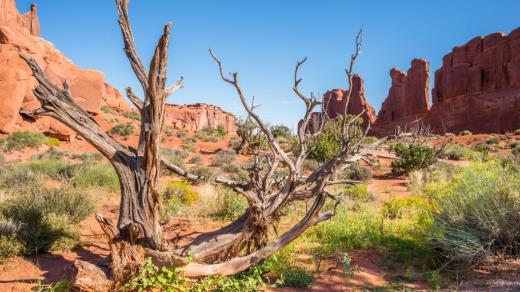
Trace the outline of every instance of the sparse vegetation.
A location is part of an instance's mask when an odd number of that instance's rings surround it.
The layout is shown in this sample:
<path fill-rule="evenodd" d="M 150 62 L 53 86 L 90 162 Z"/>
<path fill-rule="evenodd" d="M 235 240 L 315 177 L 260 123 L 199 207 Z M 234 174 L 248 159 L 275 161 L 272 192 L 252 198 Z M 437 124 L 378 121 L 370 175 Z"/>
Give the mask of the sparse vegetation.
<path fill-rule="evenodd" d="M 219 187 L 216 202 L 216 208 L 211 216 L 217 219 L 224 220 L 231 220 L 235 219 L 244 212 L 247 206 L 245 199 L 234 191 L 228 188 L 223 187 Z"/>
<path fill-rule="evenodd" d="M 162 195 L 163 208 L 162 211 L 161 216 L 163 219 L 167 219 L 178 213 L 183 206 L 190 206 L 198 200 L 198 196 L 197 192 L 192 189 L 189 183 L 185 182 L 177 181 L 170 181 L 167 185 Z"/>
<path fill-rule="evenodd" d="M 138 112 L 132 111 L 128 111 L 130 112 L 124 112 L 124 114 L 123 114 L 126 118 L 140 121 L 141 120 L 141 116 Z"/>
<path fill-rule="evenodd" d="M 477 160 L 482 156 L 477 152 L 476 152 L 465 146 L 460 144 L 449 144 L 444 147 L 442 152 L 440 153 L 440 157 L 452 160 Z"/>
<path fill-rule="evenodd" d="M 110 131 L 111 134 L 118 135 L 125 137 L 131 135 L 134 129 L 134 126 L 130 123 L 118 123 L 120 124 L 116 124 Z"/>
<path fill-rule="evenodd" d="M 9 152 L 15 150 L 19 151 L 25 148 L 37 148 L 48 140 L 43 134 L 26 131 L 18 131 L 20 132 L 15 132 L 6 137 L 1 139 L 0 143 L 5 150 Z"/>
<path fill-rule="evenodd" d="M 472 132 L 468 130 L 464 130 L 464 131 L 459 132 L 459 136 L 468 136 L 472 135 Z"/>
<path fill-rule="evenodd" d="M 515 135 L 520 135 L 520 129 L 516 129 L 514 132 Z"/>
<path fill-rule="evenodd" d="M 390 147 L 391 151 L 395 152 L 398 157 L 398 159 L 392 162 L 392 172 L 396 174 L 407 174 L 414 170 L 422 169 L 430 165 L 431 165 L 437 161 L 434 149 L 427 146 L 416 144 L 405 145 L 400 143 L 396 143 Z"/>
<path fill-rule="evenodd" d="M 216 153 L 213 158 L 212 165 L 215 166 L 223 166 L 233 164 L 236 158 L 236 154 L 234 152 L 230 151 L 223 150 Z"/>
<path fill-rule="evenodd" d="M 102 107 L 101 105 L 101 111 L 107 114 L 109 114 L 115 116 L 117 115 L 117 111 L 111 107 L 107 105 L 103 105 Z"/>

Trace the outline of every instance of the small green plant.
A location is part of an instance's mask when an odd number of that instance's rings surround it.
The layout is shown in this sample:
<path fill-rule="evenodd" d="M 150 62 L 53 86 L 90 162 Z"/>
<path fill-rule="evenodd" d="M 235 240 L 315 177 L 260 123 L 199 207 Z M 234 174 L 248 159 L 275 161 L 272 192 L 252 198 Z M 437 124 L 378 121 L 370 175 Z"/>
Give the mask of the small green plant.
<path fill-rule="evenodd" d="M 515 135 L 520 135 L 520 129 L 516 129 L 514 132 Z"/>
<path fill-rule="evenodd" d="M 202 176 L 203 178 L 201 182 L 205 183 L 210 181 L 213 177 L 214 175 L 210 168 L 202 167 L 197 167 L 191 170 L 191 172 L 198 176 Z"/>
<path fill-rule="evenodd" d="M 140 121 L 141 119 L 141 115 L 137 112 L 132 111 L 128 112 L 125 112 L 123 115 L 127 118 Z"/>
<path fill-rule="evenodd" d="M 47 139 L 47 145 L 50 147 L 59 147 L 61 145 L 61 141 L 60 140 L 56 138 L 51 137 Z"/>
<path fill-rule="evenodd" d="M 219 136 L 223 137 L 227 136 L 228 132 L 222 124 L 220 124 L 216 127 L 216 131 Z"/>
<path fill-rule="evenodd" d="M 110 131 L 111 134 L 118 135 L 125 137 L 126 137 L 132 134 L 134 129 L 134 126 L 130 123 L 118 123 L 120 124 L 116 124 Z"/>
<path fill-rule="evenodd" d="M 19 151 L 25 148 L 36 148 L 46 142 L 47 138 L 43 134 L 26 131 L 18 131 L 20 132 L 15 132 L 4 138 L 0 140 L 0 144 L 2 144 L 4 149 L 9 152 L 14 150 Z"/>
<path fill-rule="evenodd" d="M 180 211 L 183 206 L 187 205 L 187 206 L 191 205 L 198 200 L 198 193 L 192 189 L 190 184 L 186 182 L 178 181 L 170 181 L 167 185 L 162 195 L 163 207 L 161 215 L 163 219 L 167 219 L 171 217 Z"/>
<path fill-rule="evenodd" d="M 10 235 L 4 235 L 0 234 L 0 260 L 10 258 L 16 256 L 21 253 L 22 249 L 23 251 L 23 246 L 18 240 L 14 234 Z"/>
<path fill-rule="evenodd" d="M 459 132 L 459 136 L 468 136 L 472 135 L 472 132 L 468 130 L 464 130 L 464 131 Z"/>
<path fill-rule="evenodd" d="M 449 145 L 444 146 L 442 152 L 440 153 L 440 157 L 452 160 L 466 160 L 464 159 L 476 160 L 480 157 L 479 153 L 477 153 L 474 151 L 463 145 L 457 144 L 447 144 Z"/>
<path fill-rule="evenodd" d="M 354 186 L 349 186 L 345 188 L 345 195 L 352 200 L 356 202 L 367 202 L 371 200 L 372 199 L 371 195 L 368 190 L 368 186 L 366 185 L 356 185 Z"/>
<path fill-rule="evenodd" d="M 284 286 L 302 289 L 309 287 L 310 285 L 314 283 L 314 279 L 310 273 L 304 269 L 300 267 L 289 267 L 282 270 L 276 283 L 278 287 L 279 286 Z"/>
<path fill-rule="evenodd" d="M 498 137 L 495 136 L 491 138 L 486 141 L 486 144 L 491 145 L 498 145 L 499 143 L 500 142 Z"/>
<path fill-rule="evenodd" d="M 203 159 L 199 156 L 194 156 L 190 158 L 189 162 L 192 164 L 197 164 L 199 165 L 203 163 Z"/>
<path fill-rule="evenodd" d="M 352 180 L 365 181 L 369 180 L 372 176 L 370 169 L 367 167 L 358 162 L 351 164 L 345 171 L 342 175 L 344 177 Z"/>
<path fill-rule="evenodd" d="M 163 148 L 162 148 L 160 153 L 162 158 L 163 158 L 172 163 L 180 167 L 184 167 L 184 160 L 189 157 L 189 153 L 185 150 L 180 150 L 174 149 L 174 150 Z"/>
<path fill-rule="evenodd" d="M 216 207 L 214 211 L 211 216 L 217 219 L 224 220 L 231 220 L 235 219 L 242 214 L 247 207 L 247 203 L 244 198 L 231 189 L 222 187 L 217 190 L 217 202 Z"/>
<path fill-rule="evenodd" d="M 102 107 L 101 105 L 101 111 L 107 114 L 109 114 L 115 116 L 117 115 L 117 111 L 111 107 L 107 105 L 103 105 Z"/>
<path fill-rule="evenodd" d="M 274 125 L 276 126 L 271 126 L 270 130 L 274 137 L 277 138 L 288 138 L 292 136 L 292 133 L 288 126 L 282 125 Z"/>
<path fill-rule="evenodd" d="M 73 184 L 76 188 L 87 189 L 94 187 L 104 187 L 113 192 L 117 192 L 120 190 L 120 186 L 119 179 L 114 169 L 110 164 L 102 163 L 97 163 L 85 162 L 74 167 Z"/>
<path fill-rule="evenodd" d="M 185 279 L 177 268 L 159 268 L 153 265 L 151 259 L 147 258 L 145 261 L 144 265 L 140 270 L 122 289 L 122 291 L 186 291 Z"/>
<path fill-rule="evenodd" d="M 197 148 L 195 144 L 190 142 L 191 143 L 184 143 L 182 146 L 183 150 L 184 150 L 190 153 L 195 153 L 193 152 L 197 151 Z"/>
<path fill-rule="evenodd" d="M 434 149 L 430 147 L 422 145 L 416 144 L 411 144 L 407 146 L 400 143 L 398 143 L 391 146 L 390 150 L 396 153 L 399 158 L 391 163 L 392 173 L 399 174 L 407 174 L 412 171 L 425 168 L 433 164 L 437 161 Z"/>
<path fill-rule="evenodd" d="M 64 292 L 71 291 L 72 288 L 72 284 L 67 280 L 62 280 L 56 283 L 50 284 L 44 284 L 41 280 L 37 282 L 37 287 L 33 288 L 35 291 L 40 292 Z"/>
<path fill-rule="evenodd" d="M 434 290 L 440 290 L 442 287 L 442 278 L 439 272 L 437 271 L 433 271 L 435 272 L 428 273 L 427 276 L 426 280 L 430 288 Z"/>
<path fill-rule="evenodd" d="M 232 151 L 229 151 L 223 150 L 216 153 L 213 158 L 212 165 L 215 166 L 221 166 L 228 165 L 234 163 L 234 162 L 236 158 L 236 154 Z"/>

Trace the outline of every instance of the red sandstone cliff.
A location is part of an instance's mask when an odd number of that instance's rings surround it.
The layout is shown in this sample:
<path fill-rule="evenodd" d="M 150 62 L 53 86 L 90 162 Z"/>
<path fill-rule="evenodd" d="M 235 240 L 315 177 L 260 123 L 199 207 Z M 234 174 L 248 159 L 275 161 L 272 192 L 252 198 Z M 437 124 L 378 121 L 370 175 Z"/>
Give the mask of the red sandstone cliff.
<path fill-rule="evenodd" d="M 103 73 L 95 70 L 83 70 L 78 67 L 49 42 L 41 38 L 36 5 L 32 5 L 30 11 L 22 15 L 18 12 L 14 0 L 0 0 L 0 133 L 8 133 L 20 129 L 44 132 L 68 140 L 75 136 L 73 132 L 65 126 L 48 117 L 40 117 L 36 121 L 24 119 L 19 113 L 21 109 L 26 110 L 33 110 L 41 106 L 31 91 L 37 85 L 26 63 L 18 56 L 22 53 L 26 54 L 37 60 L 51 81 L 61 85 L 63 80 L 67 80 L 71 92 L 77 103 L 95 116 L 96 119 L 107 131 L 112 125 L 103 120 L 104 113 L 100 111 L 102 106 L 109 106 L 121 114 L 132 109 L 121 93 L 106 82 Z M 213 127 L 222 123 L 230 133 L 235 133 L 235 124 L 236 118 L 231 114 L 211 105 L 198 104 L 189 106 L 168 106 L 165 124 L 174 128 L 195 131 L 205 127 Z"/>
<path fill-rule="evenodd" d="M 357 115 L 367 108 L 367 112 L 363 116 L 365 126 L 369 122 L 373 124 L 376 119 L 375 109 L 368 103 L 365 97 L 363 79 L 358 75 L 354 75 L 352 81 L 352 92 L 349 103 L 347 114 Z M 340 89 L 334 89 L 324 94 L 324 109 L 328 117 L 332 119 L 339 115 L 344 114 L 344 112 L 347 101 L 348 90 Z"/>

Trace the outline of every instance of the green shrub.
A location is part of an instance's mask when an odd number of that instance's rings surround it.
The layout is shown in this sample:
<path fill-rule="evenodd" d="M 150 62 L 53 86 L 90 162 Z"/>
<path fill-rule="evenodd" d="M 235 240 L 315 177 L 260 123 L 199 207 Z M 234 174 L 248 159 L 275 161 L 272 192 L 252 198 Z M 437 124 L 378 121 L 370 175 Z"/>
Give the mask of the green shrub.
<path fill-rule="evenodd" d="M 43 176 L 39 173 L 33 171 L 22 165 L 16 165 L 5 167 L 0 173 L 0 187 L 7 192 L 16 194 L 28 189 L 39 186 L 43 183 Z"/>
<path fill-rule="evenodd" d="M 184 161 L 188 156 L 189 158 L 189 154 L 187 151 L 183 150 L 174 150 L 163 148 L 162 148 L 160 153 L 162 158 L 163 158 L 172 163 L 180 167 L 184 167 Z"/>
<path fill-rule="evenodd" d="M 400 143 L 398 143 L 391 146 L 390 150 L 396 153 L 399 158 L 391 163 L 392 173 L 399 174 L 407 174 L 414 170 L 422 169 L 429 166 L 433 164 L 437 161 L 434 149 L 427 146 L 416 144 L 411 144 L 407 146 Z"/>
<path fill-rule="evenodd" d="M 342 177 L 347 178 L 352 180 L 365 181 L 369 180 L 372 176 L 370 169 L 367 167 L 358 162 L 352 164 L 346 169 L 342 175 Z"/>
<path fill-rule="evenodd" d="M 202 176 L 203 178 L 204 179 L 200 182 L 208 182 L 212 179 L 214 175 L 210 168 L 203 167 L 198 167 L 191 170 L 192 173 L 198 176 Z"/>
<path fill-rule="evenodd" d="M 468 136 L 473 134 L 472 132 L 468 130 L 464 130 L 464 131 L 459 132 L 459 136 Z"/>
<path fill-rule="evenodd" d="M 345 195 L 352 200 L 356 202 L 366 202 L 371 200 L 372 199 L 371 195 L 368 190 L 368 186 L 366 185 L 356 185 L 354 186 L 349 186 L 345 188 Z"/>
<path fill-rule="evenodd" d="M 271 126 L 270 130 L 274 138 L 288 138 L 292 136 L 292 132 L 291 131 L 287 126 L 283 125 L 274 125 L 276 126 Z"/>
<path fill-rule="evenodd" d="M 125 137 L 126 137 L 132 134 L 134 129 L 134 126 L 130 123 L 118 123 L 120 124 L 116 124 L 110 131 L 111 134 L 118 135 Z"/>
<path fill-rule="evenodd" d="M 203 159 L 199 156 L 194 156 L 190 158 L 189 162 L 192 164 L 201 164 L 203 163 Z"/>
<path fill-rule="evenodd" d="M 168 136 L 175 136 L 175 130 L 170 127 L 166 126 L 165 128 L 164 126 L 164 133 Z"/>
<path fill-rule="evenodd" d="M 15 150 L 19 151 L 25 148 L 37 148 L 42 144 L 46 142 L 47 138 L 43 134 L 26 131 L 18 131 L 20 132 L 15 132 L 4 138 L 0 140 L 1 144 L 2 144 L 4 149 L 9 152 Z"/>
<path fill-rule="evenodd" d="M 140 121 L 141 119 L 141 115 L 137 112 L 131 111 L 129 112 L 124 112 L 123 116 L 124 115 L 127 118 Z"/>
<path fill-rule="evenodd" d="M 17 238 L 23 243 L 25 252 L 29 254 L 57 250 L 66 250 L 71 248 L 78 243 L 79 237 L 75 225 L 84 219 L 94 211 L 95 207 L 92 198 L 83 192 L 69 189 L 49 189 L 39 188 L 18 196 L 11 198 L 4 202 L 1 210 L 3 216 L 12 220 L 21 226 L 17 234 Z"/>
<path fill-rule="evenodd" d="M 393 219 L 410 218 L 418 216 L 423 220 L 429 220 L 429 211 L 433 209 L 430 204 L 424 197 L 416 195 L 406 197 L 396 197 L 392 198 L 384 203 L 381 210 L 382 214 L 385 218 Z"/>
<path fill-rule="evenodd" d="M 467 147 L 463 145 L 457 144 L 449 144 L 445 146 L 440 154 L 440 157 L 447 159 L 454 160 L 462 160 L 466 159 L 477 160 L 481 156 L 477 153 L 476 153 Z"/>
<path fill-rule="evenodd" d="M 450 260 L 464 263 L 468 266 L 480 264 L 487 256 L 510 254 L 518 254 L 520 246 L 520 218 L 520 174 L 517 168 L 495 162 L 476 163 L 462 170 L 451 179 L 435 181 L 428 185 L 425 190 L 426 194 L 431 197 L 434 203 L 436 212 L 433 213 L 434 223 L 438 230 L 435 234 L 435 238 Z"/>
<path fill-rule="evenodd" d="M 300 267 L 293 268 L 292 266 L 281 271 L 279 278 L 277 281 L 277 286 L 284 286 L 302 289 L 309 287 L 310 285 L 314 283 L 314 279 L 310 273 L 304 269 Z"/>
<path fill-rule="evenodd" d="M 166 220 L 179 212 L 183 206 L 187 205 L 191 205 L 198 200 L 198 193 L 192 189 L 190 184 L 186 182 L 178 181 L 170 181 L 167 185 L 162 195 L 163 207 L 161 217 Z"/>
<path fill-rule="evenodd" d="M 236 155 L 233 151 L 229 151 L 223 150 L 216 153 L 213 158 L 212 165 L 215 166 L 222 166 L 231 164 L 235 161 L 236 157 Z"/>
<path fill-rule="evenodd" d="M 84 189 L 88 189 L 94 187 L 105 187 L 109 190 L 113 192 L 117 192 L 120 190 L 120 186 L 119 179 L 112 165 L 108 164 L 93 163 L 89 162 L 85 162 L 75 166 L 73 172 L 73 182 L 74 186 L 80 188 Z"/>
<path fill-rule="evenodd" d="M 308 158 L 320 161 L 326 161 L 335 157 L 340 153 L 342 145 L 342 130 L 343 118 L 339 115 L 337 118 L 326 122 L 323 128 L 323 132 L 314 138 L 309 145 L 310 152 Z M 361 126 L 363 122 L 363 118 L 358 118 L 352 125 L 349 132 L 351 143 L 354 143 L 359 140 L 363 132 Z M 355 117 L 348 115 L 347 120 L 349 121 Z M 294 152 L 298 153 L 300 149 L 294 149 Z"/>
<path fill-rule="evenodd" d="M 520 129 L 518 129 L 514 131 L 515 136 L 516 135 L 520 135 Z"/>
<path fill-rule="evenodd" d="M 51 137 L 47 139 L 47 145 L 50 147 L 59 147 L 61 145 L 61 141 L 60 140 L 56 138 Z"/>
<path fill-rule="evenodd" d="M 151 258 L 146 258 L 144 265 L 136 275 L 129 281 L 125 285 L 121 291 L 186 291 L 185 279 L 182 275 L 181 271 L 175 268 L 158 268 L 152 264 Z"/>
<path fill-rule="evenodd" d="M 186 151 L 190 153 L 192 153 L 198 150 L 197 149 L 197 148 L 195 144 L 193 143 L 184 143 L 182 146 L 182 148 Z"/>
<path fill-rule="evenodd" d="M 216 207 L 214 211 L 211 216 L 217 219 L 224 220 L 233 220 L 237 218 L 244 212 L 247 207 L 247 203 L 245 199 L 241 196 L 231 189 L 222 187 L 218 189 L 217 198 L 217 202 Z"/>
<path fill-rule="evenodd" d="M 68 179 L 73 176 L 72 169 L 66 161 L 62 160 L 48 159 L 42 160 L 32 160 L 24 164 L 21 164 L 16 167 L 29 170 L 33 172 L 41 174 L 57 179 Z"/>
<path fill-rule="evenodd" d="M 495 136 L 491 138 L 486 141 L 486 144 L 491 145 L 498 145 L 499 143 L 500 142 L 498 137 Z"/>
<path fill-rule="evenodd" d="M 223 125 L 219 124 L 216 128 L 216 131 L 219 136 L 223 137 L 227 136 L 228 132 Z"/>
<path fill-rule="evenodd" d="M 19 242 L 15 235 L 5 236 L 7 235 L 1 235 L 0 233 L 0 260 L 5 259 L 16 256 L 21 253 L 23 249 L 23 245 Z"/>
<path fill-rule="evenodd" d="M 102 105 L 104 106 L 101 106 L 101 111 L 107 114 L 113 115 L 115 116 L 117 115 L 117 111 L 111 107 L 106 105 Z"/>

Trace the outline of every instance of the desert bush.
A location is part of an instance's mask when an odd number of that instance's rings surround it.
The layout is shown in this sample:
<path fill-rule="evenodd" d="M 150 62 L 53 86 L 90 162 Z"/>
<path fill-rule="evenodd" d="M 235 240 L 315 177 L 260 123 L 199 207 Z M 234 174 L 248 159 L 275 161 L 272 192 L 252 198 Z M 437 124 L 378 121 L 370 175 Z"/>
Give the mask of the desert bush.
<path fill-rule="evenodd" d="M 391 145 L 390 150 L 396 153 L 399 158 L 391 163 L 392 173 L 399 174 L 407 174 L 414 170 L 422 169 L 433 164 L 437 161 L 434 149 L 424 145 L 415 144 L 411 144 L 407 146 L 398 142 L 397 144 Z"/>
<path fill-rule="evenodd" d="M 433 182 L 425 188 L 425 193 L 433 200 L 436 211 L 433 215 L 434 223 L 438 230 L 434 235 L 436 240 L 444 251 L 449 259 L 469 265 L 477 265 L 489 256 L 509 254 L 518 254 L 520 246 L 520 174 L 517 169 L 497 162 L 489 162 L 485 163 L 475 163 L 463 169 L 450 180 L 441 180 Z"/>
<path fill-rule="evenodd" d="M 514 132 L 515 135 L 520 135 L 520 129 L 516 129 Z"/>
<path fill-rule="evenodd" d="M 117 115 L 117 111 L 111 107 L 106 105 L 104 105 L 100 107 L 101 111 L 107 114 L 113 115 L 115 116 Z"/>
<path fill-rule="evenodd" d="M 310 273 L 306 270 L 301 267 L 289 267 L 284 269 L 280 272 L 279 277 L 277 281 L 277 286 L 284 286 L 302 289 L 309 287 L 310 285 L 314 283 L 314 279 Z"/>
<path fill-rule="evenodd" d="M 462 160 L 466 159 L 477 160 L 480 158 L 480 154 L 473 151 L 469 148 L 463 145 L 457 144 L 449 144 L 445 146 L 440 154 L 440 157 L 443 158 L 453 160 Z"/>
<path fill-rule="evenodd" d="M 170 181 L 161 195 L 163 206 L 161 217 L 164 219 L 167 219 L 176 214 L 181 210 L 183 206 L 187 206 L 191 205 L 197 201 L 199 196 L 197 192 L 192 189 L 190 184 L 186 182 L 178 181 Z"/>
<path fill-rule="evenodd" d="M 327 121 L 323 128 L 323 132 L 314 139 L 309 146 L 310 151 L 308 158 L 323 161 L 329 160 L 337 156 L 341 149 L 342 129 L 343 117 L 339 116 L 336 119 Z M 363 118 L 358 118 L 352 125 L 350 131 L 350 139 L 355 143 L 362 135 L 362 131 L 361 126 L 363 122 Z M 348 115 L 347 120 L 353 119 L 353 115 Z M 299 149 L 294 149 L 295 154 L 299 152 Z"/>
<path fill-rule="evenodd" d="M 223 137 L 227 136 L 228 132 L 223 125 L 219 124 L 216 128 L 216 131 L 219 136 Z"/>
<path fill-rule="evenodd" d="M 127 118 L 140 121 L 141 120 L 141 116 L 138 112 L 130 111 L 128 112 L 124 112 L 123 116 L 124 115 Z"/>
<path fill-rule="evenodd" d="M 372 136 L 368 136 L 363 139 L 363 144 L 368 145 L 375 143 L 378 139 L 376 137 Z"/>
<path fill-rule="evenodd" d="M 183 150 L 172 149 L 162 148 L 160 152 L 161 157 L 174 164 L 178 166 L 183 167 L 184 165 L 184 160 L 188 158 L 189 157 L 189 153 L 187 151 Z"/>
<path fill-rule="evenodd" d="M 211 216 L 217 219 L 222 220 L 233 220 L 242 214 L 247 207 L 247 203 L 245 199 L 237 193 L 231 189 L 223 187 L 219 187 L 217 191 L 217 202 L 215 210 L 212 212 Z"/>
<path fill-rule="evenodd" d="M 356 185 L 354 186 L 347 186 L 345 189 L 344 194 L 349 198 L 355 202 L 367 202 L 373 199 L 372 198 L 372 197 L 368 190 L 368 186 L 366 185 Z"/>
<path fill-rule="evenodd" d="M 204 167 L 197 167 L 193 169 L 192 168 L 191 172 L 196 175 L 200 176 L 204 177 L 203 178 L 202 182 L 204 183 L 208 182 L 212 179 L 214 175 L 211 169 Z"/>
<path fill-rule="evenodd" d="M 214 128 L 210 127 L 206 127 L 197 132 L 195 135 L 196 138 L 205 142 L 217 142 L 223 137 L 227 135 L 227 131 L 225 129 L 222 125 L 218 125 L 221 127 Z"/>
<path fill-rule="evenodd" d="M 120 186 L 119 179 L 113 167 L 109 164 L 92 163 L 87 161 L 73 167 L 73 185 L 78 188 L 87 189 L 94 187 L 104 187 L 113 192 L 117 192 L 120 190 Z"/>
<path fill-rule="evenodd" d="M 472 135 L 472 132 L 468 130 L 464 130 L 464 131 L 459 132 L 459 136 L 467 136 Z"/>
<path fill-rule="evenodd" d="M 5 201 L 1 208 L 1 212 L 4 217 L 14 221 L 21 226 L 16 236 L 19 241 L 23 243 L 25 253 L 29 254 L 57 250 L 64 250 L 69 249 L 76 245 L 79 239 L 75 225 L 84 219 L 95 210 L 95 205 L 91 197 L 83 192 L 78 191 L 71 189 L 51 189 L 39 188 L 15 197 L 12 197 Z"/>
<path fill-rule="evenodd" d="M 23 245 L 18 240 L 15 235 L 8 235 L 10 236 L 2 235 L 0 233 L 0 260 L 16 256 L 16 255 L 20 254 L 23 249 Z"/>
<path fill-rule="evenodd" d="M 197 148 L 194 143 L 184 143 L 182 146 L 183 150 L 187 151 L 188 152 L 192 153 L 198 150 L 197 149 Z"/>
<path fill-rule="evenodd" d="M 144 263 L 143 267 L 139 271 L 121 290 L 124 291 L 186 291 L 187 287 L 185 283 L 186 279 L 182 276 L 181 271 L 175 268 L 159 268 L 153 265 L 151 259 L 147 258 Z"/>
<path fill-rule="evenodd" d="M 120 124 L 116 124 L 110 131 L 111 134 L 118 135 L 125 137 L 131 135 L 134 129 L 134 126 L 130 123 L 118 123 Z"/>
<path fill-rule="evenodd" d="M 200 156 L 194 156 L 190 158 L 189 162 L 192 164 L 202 164 L 203 160 Z"/>
<path fill-rule="evenodd" d="M 59 147 L 61 145 L 61 141 L 59 139 L 51 137 L 50 136 L 47 140 L 47 144 L 48 146 L 53 148 L 55 147 Z"/>
<path fill-rule="evenodd" d="M 67 162 L 63 160 L 49 159 L 45 159 L 41 160 L 32 160 L 26 163 L 17 165 L 17 167 L 31 171 L 37 173 L 42 174 L 55 179 L 70 179 L 73 175 L 73 171 L 71 167 Z"/>
<path fill-rule="evenodd" d="M 292 136 L 292 132 L 291 131 L 287 126 L 283 125 L 274 125 L 276 126 L 271 126 L 270 130 L 274 137 L 275 138 L 288 138 Z"/>
<path fill-rule="evenodd" d="M 306 171 L 312 172 L 316 170 L 320 167 L 320 163 L 318 161 L 310 159 L 308 159 L 303 161 L 302 168 Z"/>
<path fill-rule="evenodd" d="M 417 216 L 422 220 L 430 220 L 430 216 L 429 212 L 432 208 L 431 204 L 423 196 L 417 195 L 413 195 L 408 197 L 394 197 L 384 203 L 381 209 L 382 215 L 386 218 L 392 219 L 411 218 Z"/>
<path fill-rule="evenodd" d="M 32 171 L 26 167 L 19 165 L 12 165 L 4 168 L 0 173 L 0 188 L 9 193 L 19 193 L 24 192 L 24 190 L 30 189 L 39 186 L 43 183 L 43 176 L 39 173 Z"/>
<path fill-rule="evenodd" d="M 4 149 L 9 152 L 15 150 L 19 151 L 25 148 L 37 148 L 48 140 L 43 134 L 39 133 L 35 133 L 27 131 L 18 131 L 20 132 L 15 132 L 6 137 L 1 139 L 0 142 Z"/>
<path fill-rule="evenodd" d="M 215 166 L 222 166 L 231 164 L 235 161 L 236 157 L 236 154 L 232 151 L 223 150 L 216 153 L 213 158 L 212 165 Z"/>
<path fill-rule="evenodd" d="M 498 137 L 495 136 L 491 138 L 486 141 L 486 144 L 491 145 L 498 145 L 499 143 L 500 142 Z"/>
<path fill-rule="evenodd" d="M 358 162 L 352 164 L 341 174 L 341 178 L 346 178 L 354 180 L 365 181 L 369 180 L 372 176 L 370 169 L 367 167 Z"/>

